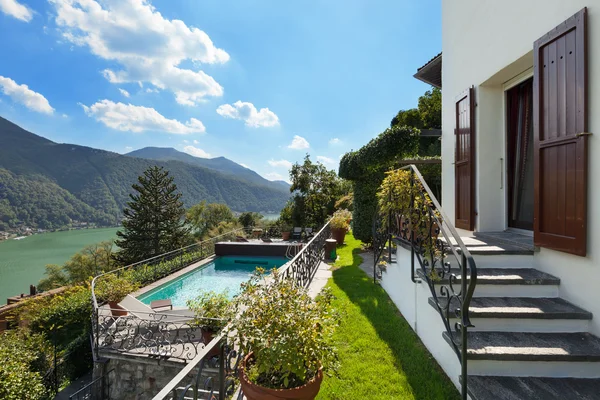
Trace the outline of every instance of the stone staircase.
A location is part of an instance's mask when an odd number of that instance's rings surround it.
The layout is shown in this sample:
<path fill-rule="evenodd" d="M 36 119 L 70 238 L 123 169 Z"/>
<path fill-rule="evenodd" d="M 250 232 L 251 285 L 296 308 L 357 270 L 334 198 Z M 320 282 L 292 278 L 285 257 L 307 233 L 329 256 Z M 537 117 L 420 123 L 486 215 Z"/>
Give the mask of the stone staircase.
<path fill-rule="evenodd" d="M 514 234 L 499 233 L 477 235 L 464 241 L 475 260 L 478 270 L 478 282 L 470 309 L 471 322 L 476 326 L 468 331 L 468 387 L 471 400 L 515 400 L 528 399 L 551 400 L 600 399 L 600 338 L 587 332 L 592 314 L 559 297 L 560 279 L 533 268 L 533 245 L 530 237 Z M 452 340 L 445 331 L 442 336 L 448 341 Z M 430 297 L 430 304 L 435 308 L 435 302 Z"/>

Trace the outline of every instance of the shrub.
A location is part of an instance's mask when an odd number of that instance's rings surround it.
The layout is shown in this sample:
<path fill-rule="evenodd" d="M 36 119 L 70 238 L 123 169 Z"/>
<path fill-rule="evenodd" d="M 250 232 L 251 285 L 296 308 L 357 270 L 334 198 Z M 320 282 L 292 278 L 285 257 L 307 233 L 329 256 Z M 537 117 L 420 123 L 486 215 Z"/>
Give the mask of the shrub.
<path fill-rule="evenodd" d="M 334 213 L 330 222 L 330 227 L 336 229 L 348 229 L 350 220 L 352 219 L 352 213 L 344 208 L 343 210 L 339 210 Z"/>
<path fill-rule="evenodd" d="M 292 280 L 281 275 L 274 269 L 269 277 L 265 280 L 265 271 L 259 268 L 247 283 L 242 284 L 242 293 L 234 299 L 233 317 L 227 328 L 230 339 L 239 344 L 243 353 L 253 352 L 254 357 L 252 365 L 246 366 L 250 380 L 262 386 L 279 389 L 293 388 L 304 384 L 315 376 L 321 367 L 325 372 L 337 366 L 336 352 L 331 340 L 332 334 L 339 319 L 330 306 L 333 297 L 327 289 L 317 300 L 312 300 L 308 295 L 306 290 L 300 287 Z"/>
<path fill-rule="evenodd" d="M 195 322 L 200 326 L 212 331 L 218 331 L 224 326 L 224 322 L 230 313 L 231 301 L 228 295 L 227 291 L 219 293 L 212 291 L 204 292 L 195 299 L 187 301 L 187 307 L 195 313 Z"/>
<path fill-rule="evenodd" d="M 136 290 L 138 286 L 134 283 L 132 283 L 131 279 L 117 277 L 115 274 L 110 273 L 101 277 L 96 281 L 95 292 L 96 295 L 99 300 L 107 302 L 119 302 L 125 298 L 129 294 Z"/>
<path fill-rule="evenodd" d="M 0 398 L 8 400 L 29 400 L 45 398 L 48 394 L 42 380 L 42 374 L 49 368 L 50 353 L 49 346 L 42 335 L 25 333 L 20 330 L 4 332 L 0 337 Z"/>

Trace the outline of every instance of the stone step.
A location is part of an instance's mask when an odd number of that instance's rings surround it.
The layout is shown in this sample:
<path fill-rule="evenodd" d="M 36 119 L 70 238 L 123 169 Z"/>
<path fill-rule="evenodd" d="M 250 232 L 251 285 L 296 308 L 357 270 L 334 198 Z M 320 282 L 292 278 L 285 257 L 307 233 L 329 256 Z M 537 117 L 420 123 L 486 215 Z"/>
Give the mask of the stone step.
<path fill-rule="evenodd" d="M 592 318 L 592 314 L 560 298 L 496 297 L 473 297 L 470 306 L 470 318 L 475 327 L 469 330 L 477 331 L 528 332 L 584 332 L 589 330 L 589 322 Z M 459 303 L 455 301 L 450 304 L 450 314 L 454 316 Z M 432 296 L 428 301 L 432 307 L 437 310 L 435 301 Z M 439 297 L 440 305 L 445 306 L 446 298 Z"/>
<path fill-rule="evenodd" d="M 481 268 L 477 270 L 477 284 L 474 295 L 477 297 L 557 297 L 560 279 L 554 276 L 532 268 Z M 451 268 L 451 273 L 456 274 L 457 278 L 453 283 L 456 291 L 460 290 L 461 277 L 459 269 Z M 448 285 L 448 275 L 436 282 L 436 293 L 440 293 L 439 286 Z M 421 269 L 417 269 L 417 275 L 424 279 L 423 273 Z"/>
<path fill-rule="evenodd" d="M 469 376 L 467 385 L 469 394 L 472 400 L 521 400 L 525 399 L 532 400 L 596 400 L 600 398 L 600 379 L 556 378 L 534 377 L 477 376 Z"/>
<path fill-rule="evenodd" d="M 600 338 L 588 333 L 542 333 L 520 332 L 469 332 L 467 337 L 468 343 L 467 355 L 468 359 L 468 370 L 470 375 L 532 376 L 592 378 L 600 378 Z M 443 336 L 450 343 L 450 336 L 444 331 Z"/>

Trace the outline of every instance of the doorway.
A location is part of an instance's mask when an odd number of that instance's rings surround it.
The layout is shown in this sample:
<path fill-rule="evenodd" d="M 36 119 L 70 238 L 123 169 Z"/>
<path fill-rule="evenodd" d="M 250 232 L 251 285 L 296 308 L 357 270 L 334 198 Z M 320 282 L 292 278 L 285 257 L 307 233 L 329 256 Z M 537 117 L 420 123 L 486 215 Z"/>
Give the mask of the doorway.
<path fill-rule="evenodd" d="M 534 207 L 534 166 L 533 119 L 533 77 L 515 86 L 507 91 L 507 179 L 508 227 L 529 230 L 533 230 Z"/>

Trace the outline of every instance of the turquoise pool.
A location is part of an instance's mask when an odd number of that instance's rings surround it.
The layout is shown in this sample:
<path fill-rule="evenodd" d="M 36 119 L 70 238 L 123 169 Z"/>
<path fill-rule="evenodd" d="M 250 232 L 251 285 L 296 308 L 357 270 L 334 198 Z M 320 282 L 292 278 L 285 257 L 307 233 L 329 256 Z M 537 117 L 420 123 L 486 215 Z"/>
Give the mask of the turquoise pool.
<path fill-rule="evenodd" d="M 247 281 L 257 266 L 269 269 L 280 267 L 288 261 L 285 257 L 224 256 L 223 256 L 192 271 L 139 296 L 137 299 L 148 305 L 155 300 L 170 299 L 174 306 L 186 306 L 186 301 L 197 297 L 200 292 L 205 291 L 223 292 L 227 290 L 231 297 L 239 292 L 241 283 Z"/>

